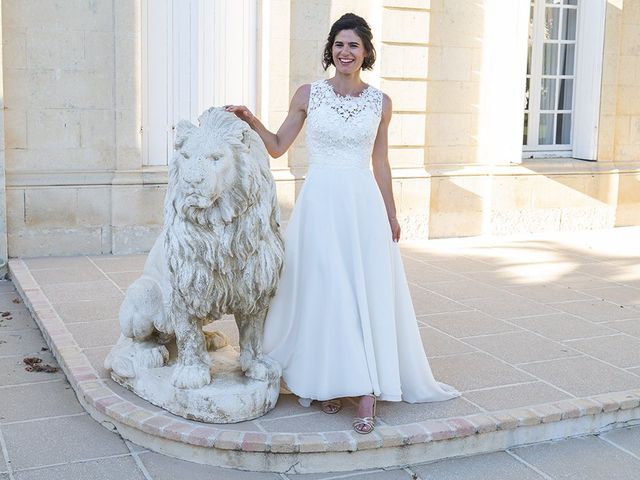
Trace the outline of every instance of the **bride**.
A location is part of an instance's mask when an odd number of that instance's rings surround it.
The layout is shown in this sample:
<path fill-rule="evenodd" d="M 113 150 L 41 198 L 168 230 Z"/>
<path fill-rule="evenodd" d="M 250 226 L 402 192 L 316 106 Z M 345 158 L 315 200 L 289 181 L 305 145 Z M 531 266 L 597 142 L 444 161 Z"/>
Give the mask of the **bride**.
<path fill-rule="evenodd" d="M 376 400 L 416 402 L 440 401 L 460 396 L 455 389 L 434 379 L 421 341 L 398 246 L 401 230 L 396 216 L 388 155 L 388 128 L 392 112 L 391 99 L 379 90 L 363 82 L 359 72 L 372 68 L 375 58 L 370 27 L 365 20 L 355 14 L 345 14 L 331 26 L 323 56 L 323 67 L 335 66 L 335 77 L 300 86 L 293 96 L 288 114 L 277 133 L 270 132 L 246 107 L 231 105 L 225 108 L 245 121 L 260 135 L 273 158 L 286 153 L 307 119 L 306 134 L 309 170 L 286 230 L 285 263 L 277 293 L 271 303 L 265 324 L 264 352 L 281 363 L 287 388 L 299 397 L 302 403 L 320 399 L 324 413 L 336 413 L 342 408 L 342 397 L 361 397 L 352 427 L 361 434 L 373 432 Z"/>

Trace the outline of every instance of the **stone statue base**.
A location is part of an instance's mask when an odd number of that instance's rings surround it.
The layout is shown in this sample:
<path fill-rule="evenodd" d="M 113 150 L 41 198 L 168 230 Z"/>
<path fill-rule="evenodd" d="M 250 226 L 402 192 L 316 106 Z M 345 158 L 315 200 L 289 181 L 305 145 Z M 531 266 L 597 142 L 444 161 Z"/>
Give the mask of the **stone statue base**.
<path fill-rule="evenodd" d="M 175 363 L 175 356 L 166 366 L 140 370 L 135 377 L 127 378 L 119 376 L 112 371 L 111 375 L 112 379 L 145 400 L 178 416 L 209 423 L 233 423 L 250 420 L 262 416 L 275 407 L 279 395 L 280 383 L 279 379 L 270 381 L 260 381 L 249 378 L 242 373 L 238 359 L 239 355 L 233 347 L 227 346 L 221 349 L 210 352 L 212 380 L 210 384 L 198 389 L 182 389 L 174 387 L 171 381 Z"/>

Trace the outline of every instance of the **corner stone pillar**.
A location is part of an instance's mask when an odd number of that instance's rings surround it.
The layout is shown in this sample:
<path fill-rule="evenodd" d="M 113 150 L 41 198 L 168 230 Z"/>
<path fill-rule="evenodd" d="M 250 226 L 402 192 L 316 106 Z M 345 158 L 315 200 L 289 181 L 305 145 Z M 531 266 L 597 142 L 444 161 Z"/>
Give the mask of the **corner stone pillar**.
<path fill-rule="evenodd" d="M 4 100 L 3 77 L 3 51 L 0 47 L 0 277 L 3 278 L 7 275 L 7 259 L 8 255 L 7 244 L 7 227 L 6 204 L 5 157 L 4 124 Z M 0 3 L 0 45 L 2 45 L 2 7 Z"/>

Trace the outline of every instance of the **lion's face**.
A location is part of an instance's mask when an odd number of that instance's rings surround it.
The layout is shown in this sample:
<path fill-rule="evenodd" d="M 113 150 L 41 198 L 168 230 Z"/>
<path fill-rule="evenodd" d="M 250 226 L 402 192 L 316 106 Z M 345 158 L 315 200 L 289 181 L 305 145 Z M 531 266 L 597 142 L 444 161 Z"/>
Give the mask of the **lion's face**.
<path fill-rule="evenodd" d="M 211 207 L 225 190 L 230 188 L 236 177 L 236 157 L 233 146 L 228 143 L 222 143 L 220 139 L 205 135 L 202 129 L 198 128 L 191 131 L 179 148 L 177 157 L 179 173 L 176 187 L 181 191 L 184 202 L 184 207 L 191 208 L 206 209 Z"/>
<path fill-rule="evenodd" d="M 168 209 L 196 224 L 209 226 L 213 223 L 229 224 L 257 201 L 263 174 L 260 174 L 261 168 L 268 168 L 268 159 L 265 148 L 256 144 L 257 135 L 242 121 L 233 114 L 217 108 L 212 108 L 200 115 L 198 127 L 187 121 L 178 122 L 176 126 L 175 155 L 171 166 L 166 204 Z"/>

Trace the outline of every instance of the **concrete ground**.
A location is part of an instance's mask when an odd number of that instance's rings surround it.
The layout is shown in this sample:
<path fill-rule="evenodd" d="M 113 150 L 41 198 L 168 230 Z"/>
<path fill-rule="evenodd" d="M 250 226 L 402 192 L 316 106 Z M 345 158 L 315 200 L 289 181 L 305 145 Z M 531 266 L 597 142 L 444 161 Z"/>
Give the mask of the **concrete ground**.
<path fill-rule="evenodd" d="M 461 389 L 463 397 L 450 402 L 428 405 L 380 404 L 379 425 L 402 425 L 413 421 L 503 410 L 638 388 L 640 381 L 640 228 L 625 228 L 605 231 L 502 239 L 457 239 L 403 244 L 405 265 L 426 349 L 436 377 Z M 242 472 L 193 464 L 153 453 L 129 443 L 97 424 L 84 411 L 62 373 L 25 371 L 24 357 L 42 358 L 40 365 L 57 366 L 31 317 L 9 282 L 0 285 L 0 444 L 5 462 L 0 463 L 0 479 L 94 479 L 131 478 L 162 479 L 191 474 L 223 479 L 300 478 L 318 479 L 341 478 L 402 479 L 551 478 L 602 479 L 636 478 L 640 462 L 640 427 L 623 428 L 598 435 L 511 449 L 507 451 L 391 470 L 329 474 L 287 475 Z M 101 377 L 106 375 L 100 363 L 117 337 L 117 308 L 127 285 L 139 275 L 145 256 L 25 259 L 27 267 Z M 349 427 L 353 407 L 331 418 L 314 409 L 303 409 L 286 395 L 272 413 L 243 427 L 263 431 L 338 431 Z M 233 321 L 224 319 L 217 326 L 236 340 Z"/>

